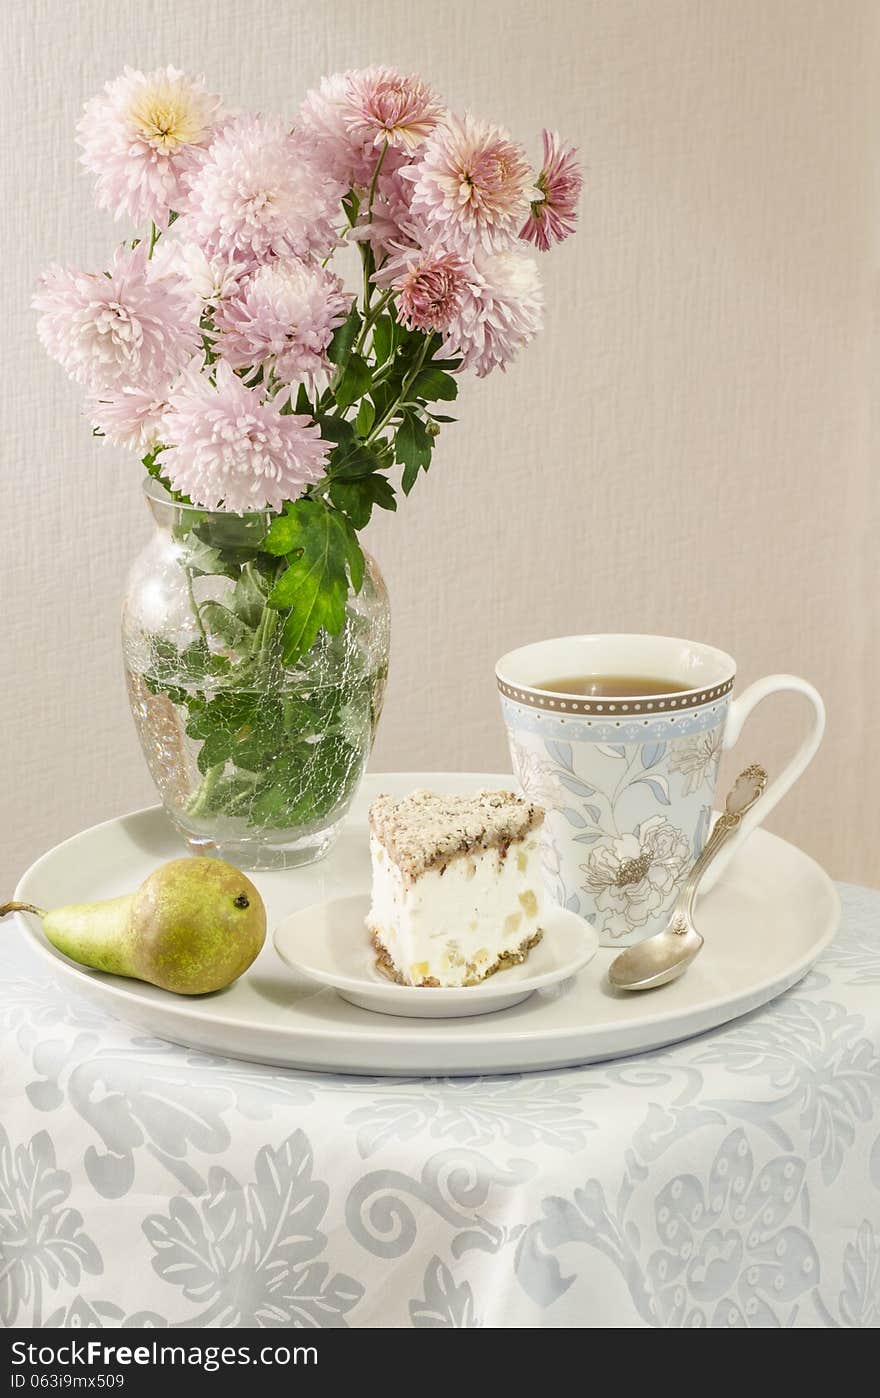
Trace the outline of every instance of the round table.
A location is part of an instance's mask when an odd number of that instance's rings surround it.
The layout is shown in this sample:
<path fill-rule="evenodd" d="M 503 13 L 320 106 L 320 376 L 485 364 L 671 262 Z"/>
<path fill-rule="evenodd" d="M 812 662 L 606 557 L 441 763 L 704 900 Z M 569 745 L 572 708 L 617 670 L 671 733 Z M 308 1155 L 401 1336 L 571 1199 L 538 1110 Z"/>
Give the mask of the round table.
<path fill-rule="evenodd" d="M 834 943 L 803 982 L 768 1006 L 711 1033 L 651 1054 L 564 1071 L 471 1079 L 394 1080 L 322 1076 L 220 1059 L 149 1038 L 58 989 L 22 942 L 8 938 L 0 994 L 0 1326 L 524 1327 L 734 1326 L 880 1327 L 880 892 L 843 886 L 843 923 Z"/>

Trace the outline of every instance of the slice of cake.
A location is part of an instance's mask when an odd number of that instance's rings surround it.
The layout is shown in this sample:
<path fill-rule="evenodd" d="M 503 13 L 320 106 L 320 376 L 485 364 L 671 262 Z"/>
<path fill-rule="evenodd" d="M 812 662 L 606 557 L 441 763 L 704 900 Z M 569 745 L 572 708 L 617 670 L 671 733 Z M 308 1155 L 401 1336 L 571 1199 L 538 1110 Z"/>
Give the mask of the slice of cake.
<path fill-rule="evenodd" d="M 507 791 L 481 791 L 472 796 L 440 795 L 421 789 L 401 800 L 383 795 L 373 802 L 369 814 L 372 867 L 372 902 L 367 921 L 381 968 L 400 984 L 428 987 L 470 986 L 505 967 L 522 961 L 541 937 L 545 901 L 539 851 L 539 828 L 544 818 L 543 810 Z"/>

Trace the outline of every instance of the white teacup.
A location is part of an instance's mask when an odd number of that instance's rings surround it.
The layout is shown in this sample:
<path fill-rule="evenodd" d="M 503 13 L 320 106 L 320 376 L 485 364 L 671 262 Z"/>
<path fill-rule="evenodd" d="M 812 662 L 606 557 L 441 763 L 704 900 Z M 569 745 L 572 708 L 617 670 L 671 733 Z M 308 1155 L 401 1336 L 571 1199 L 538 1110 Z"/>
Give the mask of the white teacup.
<path fill-rule="evenodd" d="M 825 724 L 824 703 L 812 684 L 791 675 L 773 675 L 757 681 L 732 700 L 736 666 L 731 656 L 711 646 L 668 637 L 624 634 L 575 636 L 543 641 L 509 652 L 497 664 L 496 673 L 514 770 L 526 795 L 546 808 L 544 851 L 548 888 L 559 903 L 595 924 L 602 945 L 632 945 L 662 928 L 679 885 L 704 845 L 709 830 L 721 753 L 737 741 L 745 720 L 756 705 L 775 692 L 792 691 L 806 695 L 815 710 L 812 730 L 795 756 L 771 784 L 706 877 L 704 888 L 711 885 L 750 832 L 760 824 L 802 773 L 819 747 Z M 628 697 L 586 697 L 539 688 L 556 678 L 589 675 L 661 676 L 685 690 Z"/>

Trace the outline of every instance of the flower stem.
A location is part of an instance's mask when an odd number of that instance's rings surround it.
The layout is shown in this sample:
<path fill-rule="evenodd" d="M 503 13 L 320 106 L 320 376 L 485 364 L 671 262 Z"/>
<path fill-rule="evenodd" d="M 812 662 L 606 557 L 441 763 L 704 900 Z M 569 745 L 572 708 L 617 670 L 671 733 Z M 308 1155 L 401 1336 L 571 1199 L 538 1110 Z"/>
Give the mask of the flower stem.
<path fill-rule="evenodd" d="M 372 208 L 376 190 L 378 178 L 389 147 L 386 139 L 383 146 L 376 166 L 373 175 L 368 195 L 367 216 L 367 223 L 372 223 Z"/>
<path fill-rule="evenodd" d="M 202 814 L 209 802 L 216 785 L 225 768 L 225 761 L 210 767 L 196 791 L 186 803 L 185 809 L 188 815 L 198 815 Z"/>
<path fill-rule="evenodd" d="M 363 313 L 365 317 L 368 315 L 372 293 L 371 273 L 374 268 L 374 261 L 371 247 L 368 240 L 360 244 L 363 269 Z M 373 204 L 380 172 L 388 150 L 387 140 L 383 145 L 374 171 L 369 189 L 366 214 L 366 222 L 369 226 L 372 222 Z"/>
<path fill-rule="evenodd" d="M 192 611 L 198 626 L 202 639 L 207 646 L 208 638 L 200 613 L 200 609 L 195 597 L 193 585 L 193 577 L 191 569 L 185 565 L 184 570 L 186 580 L 187 590 Z"/>
<path fill-rule="evenodd" d="M 151 221 L 151 225 L 150 240 L 148 252 L 148 260 L 151 259 L 156 245 L 161 235 L 156 223 Z"/>
<path fill-rule="evenodd" d="M 366 445 L 371 445 L 384 430 L 391 421 L 407 398 L 408 393 L 424 362 L 431 339 L 430 335 L 426 336 L 414 365 L 404 379 L 401 388 L 400 394 L 375 426 L 366 439 Z"/>
<path fill-rule="evenodd" d="M 362 329 L 355 346 L 355 353 L 361 353 L 369 332 L 394 294 L 393 289 L 389 287 L 367 313 L 364 318 Z"/>

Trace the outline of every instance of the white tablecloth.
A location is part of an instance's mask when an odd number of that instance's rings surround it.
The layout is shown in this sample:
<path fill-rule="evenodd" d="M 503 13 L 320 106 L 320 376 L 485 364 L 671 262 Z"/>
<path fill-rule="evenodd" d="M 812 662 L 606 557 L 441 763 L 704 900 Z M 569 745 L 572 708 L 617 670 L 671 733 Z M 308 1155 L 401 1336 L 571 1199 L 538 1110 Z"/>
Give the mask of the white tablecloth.
<path fill-rule="evenodd" d="M 667 1326 L 880 1327 L 880 892 L 844 887 L 844 921 L 834 945 L 803 982 L 774 1003 L 725 1028 L 666 1050 L 575 1070 L 468 1080 L 394 1080 L 319 1076 L 215 1058 L 147 1038 L 59 989 L 8 929 L 0 994 L 0 1326 Z"/>

